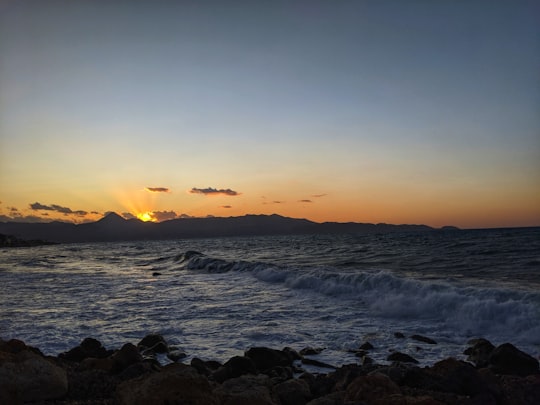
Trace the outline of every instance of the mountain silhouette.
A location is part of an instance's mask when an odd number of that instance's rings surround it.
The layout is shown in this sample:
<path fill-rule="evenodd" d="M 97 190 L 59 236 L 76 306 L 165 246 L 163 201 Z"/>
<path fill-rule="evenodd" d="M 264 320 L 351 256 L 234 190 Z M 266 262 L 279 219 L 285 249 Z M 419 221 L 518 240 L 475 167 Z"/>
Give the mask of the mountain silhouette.
<path fill-rule="evenodd" d="M 249 215 L 234 217 L 186 218 L 165 221 L 160 223 L 144 222 L 137 219 L 126 219 L 113 212 L 95 222 L 78 224 L 60 222 L 42 223 L 32 223 L 0 222 L 0 233 L 23 239 L 37 239 L 65 243 L 141 240 L 157 240 L 189 238 L 271 235 L 314 234 L 361 233 L 385 233 L 390 232 L 433 231 L 434 228 L 424 225 L 402 225 L 359 223 L 350 222 L 346 223 L 332 222 L 317 223 L 306 219 L 298 219 L 281 216 L 276 214 L 270 215 Z"/>

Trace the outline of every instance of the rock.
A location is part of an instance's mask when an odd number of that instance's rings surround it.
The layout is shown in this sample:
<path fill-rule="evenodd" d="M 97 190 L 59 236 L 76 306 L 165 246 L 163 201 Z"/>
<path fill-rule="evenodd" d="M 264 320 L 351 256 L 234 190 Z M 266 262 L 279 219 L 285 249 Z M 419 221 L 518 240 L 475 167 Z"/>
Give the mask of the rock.
<path fill-rule="evenodd" d="M 169 350 L 168 344 L 162 336 L 158 334 L 149 334 L 142 339 L 137 345 L 137 346 L 141 352 L 147 351 L 157 353 L 167 353 Z"/>
<path fill-rule="evenodd" d="M 32 347 L 27 345 L 22 341 L 17 339 L 11 339 L 8 341 L 4 341 L 0 339 L 0 351 L 12 353 L 18 353 L 22 351 L 30 351 L 41 356 L 44 356 L 42 352 L 37 348 Z"/>
<path fill-rule="evenodd" d="M 73 348 L 67 352 L 61 353 L 58 357 L 71 361 L 80 362 L 87 358 L 105 358 L 111 355 L 112 351 L 106 350 L 99 341 L 93 338 L 85 338 L 80 344 L 80 345 Z"/>
<path fill-rule="evenodd" d="M 472 346 L 465 350 L 464 354 L 468 355 L 467 360 L 476 365 L 478 368 L 485 367 L 489 364 L 489 358 L 491 354 L 495 347 L 492 343 L 485 339 L 482 338 L 478 339 L 474 339 L 467 342 Z"/>
<path fill-rule="evenodd" d="M 311 400 L 311 395 L 308 383 L 306 381 L 299 379 L 290 379 L 274 386 L 273 390 L 275 394 L 278 398 L 281 405 L 305 405 L 310 398 Z"/>
<path fill-rule="evenodd" d="M 411 336 L 411 339 L 425 343 L 434 345 L 438 343 L 434 340 L 430 338 L 416 334 Z"/>
<path fill-rule="evenodd" d="M 282 351 L 287 354 L 292 361 L 296 360 L 300 360 L 302 359 L 302 355 L 300 354 L 295 350 L 289 347 L 285 347 Z"/>
<path fill-rule="evenodd" d="M 248 349 L 245 353 L 245 356 L 249 358 L 253 361 L 255 365 L 258 370 L 263 371 L 279 366 L 291 366 L 293 361 L 287 353 L 282 351 L 263 347 L 256 347 Z"/>
<path fill-rule="evenodd" d="M 494 349 L 491 353 L 488 361 L 490 369 L 497 374 L 509 374 L 523 376 L 539 373 L 539 364 L 538 360 L 516 348 L 516 347 L 509 343 L 505 343 Z"/>
<path fill-rule="evenodd" d="M 275 405 L 270 393 L 270 389 L 271 381 L 267 376 L 263 375 L 253 376 L 255 375 L 247 375 L 236 378 L 233 378 L 226 381 L 213 392 L 219 397 L 221 405 Z"/>
<path fill-rule="evenodd" d="M 395 332 L 394 335 L 394 337 L 400 339 L 404 339 L 405 337 L 405 335 L 403 333 L 399 332 Z"/>
<path fill-rule="evenodd" d="M 408 363 L 412 363 L 419 364 L 418 360 L 415 359 L 409 355 L 404 353 L 398 352 L 392 352 L 387 358 L 388 361 L 399 362 Z"/>
<path fill-rule="evenodd" d="M 520 377 L 513 375 L 502 375 L 500 378 L 500 384 L 503 392 L 502 399 L 500 402 L 501 405 L 536 405 L 540 404 L 540 375 L 530 375 L 526 377 Z"/>
<path fill-rule="evenodd" d="M 317 360 L 307 358 L 303 358 L 305 359 L 302 359 L 302 364 L 311 365 L 318 367 L 332 369 L 337 369 L 337 367 L 328 364 Z"/>
<path fill-rule="evenodd" d="M 374 349 L 374 347 L 370 342 L 366 341 L 358 348 L 361 350 L 370 350 Z"/>
<path fill-rule="evenodd" d="M 308 347 L 301 349 L 299 353 L 301 356 L 310 355 L 316 355 L 321 353 L 324 349 L 325 348 L 317 348 Z"/>
<path fill-rule="evenodd" d="M 158 272 L 154 272 L 153 271 L 152 276 L 155 277 L 162 275 L 162 273 Z"/>
<path fill-rule="evenodd" d="M 122 346 L 122 348 L 111 356 L 111 360 L 113 361 L 113 372 L 118 373 L 122 371 L 128 367 L 132 365 L 142 361 L 143 359 L 137 348 L 131 343 L 127 343 Z"/>
<path fill-rule="evenodd" d="M 190 363 L 192 367 L 196 369 L 200 374 L 207 376 L 207 377 L 211 375 L 211 373 L 217 370 L 223 366 L 219 363 L 214 361 L 204 361 L 198 358 L 192 358 L 191 363 Z"/>
<path fill-rule="evenodd" d="M 305 405 L 343 405 L 344 403 L 344 397 L 345 393 L 342 391 L 338 391 L 312 400 Z"/>
<path fill-rule="evenodd" d="M 120 405 L 174 404 L 207 405 L 219 405 L 219 398 L 212 392 L 212 387 L 206 378 L 198 374 L 196 370 L 189 366 L 178 363 L 174 363 L 166 366 L 159 372 L 150 374 L 121 383 L 117 388 L 116 397 Z"/>
<path fill-rule="evenodd" d="M 16 353 L 0 352 L 0 386 L 4 396 L 15 401 L 31 402 L 32 401 L 41 401 L 60 398 L 66 395 L 68 391 L 68 383 L 66 371 L 50 362 L 45 358 L 31 351 L 26 350 Z"/>
<path fill-rule="evenodd" d="M 225 363 L 222 367 L 215 371 L 212 375 L 215 381 L 222 382 L 229 379 L 239 377 L 245 374 L 257 374 L 257 370 L 254 363 L 250 358 L 243 356 L 234 356 Z"/>
<path fill-rule="evenodd" d="M 176 362 L 188 356 L 187 355 L 185 352 L 184 352 L 180 350 L 172 350 L 167 354 L 167 358 L 174 362 Z"/>
<path fill-rule="evenodd" d="M 406 401 L 399 388 L 390 378 L 382 374 L 372 374 L 374 375 L 361 376 L 357 378 L 347 387 L 345 395 L 345 402 L 350 401 L 363 401 L 368 404 L 373 405 L 401 404 L 406 405 Z"/>

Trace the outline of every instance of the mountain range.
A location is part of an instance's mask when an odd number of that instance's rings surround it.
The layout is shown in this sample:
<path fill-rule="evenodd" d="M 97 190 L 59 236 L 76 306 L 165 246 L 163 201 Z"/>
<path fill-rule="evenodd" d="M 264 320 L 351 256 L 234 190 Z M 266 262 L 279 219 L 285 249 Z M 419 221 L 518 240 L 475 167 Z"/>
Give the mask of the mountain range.
<path fill-rule="evenodd" d="M 40 240 L 63 243 L 118 241 L 139 240 L 159 240 L 189 238 L 271 235 L 309 234 L 366 233 L 406 232 L 415 231 L 432 231 L 436 229 L 425 225 L 402 225 L 359 223 L 349 222 L 345 223 L 331 222 L 318 223 L 305 219 L 299 219 L 284 217 L 276 214 L 270 215 L 249 215 L 234 217 L 186 218 L 165 221 L 159 223 L 145 222 L 136 219 L 127 220 L 115 213 L 110 213 L 103 218 L 95 222 L 79 224 L 61 222 L 35 223 L 0 222 L 0 233 L 28 240 Z M 458 229 L 453 227 L 445 227 L 442 229 Z"/>

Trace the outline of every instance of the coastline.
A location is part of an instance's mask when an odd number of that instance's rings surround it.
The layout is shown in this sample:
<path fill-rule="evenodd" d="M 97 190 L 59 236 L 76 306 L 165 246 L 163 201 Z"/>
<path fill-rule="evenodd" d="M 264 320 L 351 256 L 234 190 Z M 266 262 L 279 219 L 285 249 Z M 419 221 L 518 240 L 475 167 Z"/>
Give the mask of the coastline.
<path fill-rule="evenodd" d="M 355 354 L 358 360 L 355 364 L 337 365 L 326 364 L 316 359 L 323 348 L 305 348 L 301 350 L 254 347 L 222 363 L 192 357 L 188 365 L 181 361 L 187 357 L 180 349 L 169 345 L 162 335 L 149 335 L 136 344 L 127 343 L 118 349 L 107 349 L 96 339 L 86 338 L 78 346 L 56 356 L 44 356 L 38 348 L 31 347 L 19 340 L 0 341 L 0 402 L 6 404 L 38 403 L 45 404 L 121 405 L 126 404 L 264 404 L 290 405 L 387 404 L 540 404 L 540 373 L 538 360 L 507 342 L 496 347 L 484 339 L 473 340 L 464 345 L 467 361 L 450 358 L 441 359 L 431 366 L 419 367 L 413 358 L 401 352 L 389 352 L 388 365 L 378 364 L 370 358 L 369 353 L 372 348 L 369 342 L 362 344 Z M 435 340 L 422 336 L 415 336 L 416 340 L 424 344 L 436 344 Z M 163 365 L 165 358 L 169 364 Z"/>

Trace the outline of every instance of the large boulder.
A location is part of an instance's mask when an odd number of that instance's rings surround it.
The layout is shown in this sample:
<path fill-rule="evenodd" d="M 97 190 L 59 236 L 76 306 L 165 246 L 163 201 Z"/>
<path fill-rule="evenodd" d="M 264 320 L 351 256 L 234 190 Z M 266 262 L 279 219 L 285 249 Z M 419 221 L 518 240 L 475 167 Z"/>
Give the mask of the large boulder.
<path fill-rule="evenodd" d="M 399 387 L 388 377 L 382 374 L 373 374 L 369 375 L 357 377 L 347 388 L 345 395 L 345 402 L 350 401 L 362 401 L 371 405 L 387 405 L 392 404 L 406 405 L 406 401 Z"/>
<path fill-rule="evenodd" d="M 142 339 L 137 345 L 140 351 L 144 354 L 145 352 L 162 353 L 169 353 L 169 347 L 164 337 L 158 334 L 149 334 Z"/>
<path fill-rule="evenodd" d="M 471 362 L 480 368 L 485 367 L 489 364 L 489 358 L 491 354 L 495 347 L 492 343 L 485 339 L 480 338 L 478 339 L 473 339 L 469 341 L 470 347 L 466 349 L 464 353 L 468 356 L 467 360 Z"/>
<path fill-rule="evenodd" d="M 112 351 L 106 350 L 99 341 L 93 338 L 85 338 L 80 344 L 80 345 L 73 348 L 66 352 L 60 354 L 59 357 L 63 359 L 78 362 L 80 362 L 87 358 L 105 358 L 111 355 Z"/>
<path fill-rule="evenodd" d="M 518 349 L 510 343 L 506 343 L 499 346 L 492 351 L 489 357 L 489 367 L 495 374 L 508 374 L 521 376 L 525 376 L 539 373 L 539 364 L 538 360 Z"/>
<path fill-rule="evenodd" d="M 268 370 L 272 368 L 282 366 L 284 367 L 291 366 L 293 362 L 293 360 L 290 355 L 286 352 L 274 349 L 263 347 L 255 347 L 249 349 L 245 352 L 245 356 L 251 359 L 254 363 L 256 367 L 259 371 L 263 371 Z"/>
<path fill-rule="evenodd" d="M 240 377 L 229 379 L 216 389 L 215 393 L 219 398 L 222 405 L 274 405 L 276 402 L 272 399 L 270 391 L 271 381 L 269 377 L 265 375 L 245 375 Z"/>
<path fill-rule="evenodd" d="M 45 358 L 31 351 L 25 350 L 17 353 L 0 352 L 0 391 L 5 392 L 9 400 L 26 402 L 39 401 L 61 398 L 67 394 L 68 388 L 68 382 L 65 370 L 57 366 Z"/>
<path fill-rule="evenodd" d="M 218 405 L 219 403 L 217 396 L 213 394 L 211 385 L 207 379 L 199 374 L 195 369 L 189 366 L 177 363 L 164 366 L 161 371 L 123 382 L 118 387 L 116 396 L 119 404 L 124 405 L 172 404 L 209 405 Z"/>
<path fill-rule="evenodd" d="M 273 391 L 279 400 L 282 405 L 304 405 L 310 400 L 312 396 L 310 391 L 309 384 L 305 380 L 299 379 L 290 379 L 274 386 Z"/>

